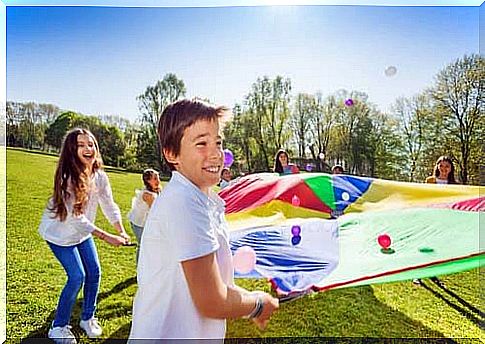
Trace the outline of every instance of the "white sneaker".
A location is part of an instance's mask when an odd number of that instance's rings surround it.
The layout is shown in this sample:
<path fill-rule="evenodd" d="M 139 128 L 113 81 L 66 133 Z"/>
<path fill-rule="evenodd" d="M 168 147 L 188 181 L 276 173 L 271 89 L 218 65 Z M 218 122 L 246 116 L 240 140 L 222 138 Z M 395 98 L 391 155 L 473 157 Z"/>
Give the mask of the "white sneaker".
<path fill-rule="evenodd" d="M 65 325 L 67 326 L 59 327 L 54 327 L 50 329 L 48 333 L 48 337 L 53 340 L 57 344 L 75 344 L 77 343 L 76 339 L 74 335 L 71 331 L 70 329 L 73 328 L 69 325 Z"/>
<path fill-rule="evenodd" d="M 87 320 L 81 320 L 79 325 L 86 333 L 89 338 L 93 338 L 98 337 L 102 334 L 102 329 L 97 320 L 95 317 L 93 317 Z"/>

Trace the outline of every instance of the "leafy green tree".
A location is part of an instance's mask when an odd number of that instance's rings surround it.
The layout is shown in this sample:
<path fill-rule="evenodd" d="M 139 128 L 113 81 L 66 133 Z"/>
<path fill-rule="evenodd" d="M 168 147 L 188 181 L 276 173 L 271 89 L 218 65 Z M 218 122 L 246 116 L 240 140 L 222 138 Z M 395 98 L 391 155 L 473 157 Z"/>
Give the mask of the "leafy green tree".
<path fill-rule="evenodd" d="M 270 171 L 270 161 L 277 150 L 286 144 L 290 135 L 287 126 L 287 121 L 289 117 L 289 106 L 291 86 L 291 80 L 278 76 L 273 80 L 266 76 L 257 80 L 253 84 L 250 92 L 245 98 L 245 106 L 244 111 L 254 124 L 253 136 L 258 148 L 255 154 L 254 168 L 258 170 Z"/>
<path fill-rule="evenodd" d="M 472 155 L 476 156 L 480 142 L 484 138 L 479 136 L 483 133 L 484 111 L 484 101 L 483 97 L 485 74 L 485 59 L 476 53 L 456 60 L 440 71 L 436 77 L 436 82 L 431 91 L 436 107 L 435 111 L 443 116 L 445 130 L 444 134 L 453 137 L 458 146 L 454 155 L 459 166 L 460 178 L 463 184 L 468 184 L 470 170 L 478 171 L 478 164 L 480 160 L 475 161 L 471 160 Z"/>
<path fill-rule="evenodd" d="M 176 75 L 172 73 L 167 73 L 163 79 L 156 82 L 155 85 L 147 87 L 143 94 L 139 95 L 137 99 L 139 103 L 139 108 L 141 112 L 141 129 L 148 131 L 141 134 L 141 139 L 151 141 L 141 143 L 139 151 L 140 155 L 139 158 L 140 162 L 149 166 L 156 164 L 159 169 L 162 170 L 162 159 L 160 146 L 157 137 L 157 128 L 159 119 L 165 107 L 169 104 L 185 96 L 186 90 L 183 80 L 178 79 Z"/>
<path fill-rule="evenodd" d="M 393 106 L 393 112 L 398 121 L 402 134 L 404 154 L 403 167 L 409 174 L 409 181 L 424 181 L 427 169 L 423 165 L 424 152 L 429 149 L 430 145 L 434 145 L 434 142 L 430 141 L 432 134 L 432 125 L 434 121 L 432 116 L 431 103 L 429 97 L 424 93 L 410 98 L 398 98 Z"/>

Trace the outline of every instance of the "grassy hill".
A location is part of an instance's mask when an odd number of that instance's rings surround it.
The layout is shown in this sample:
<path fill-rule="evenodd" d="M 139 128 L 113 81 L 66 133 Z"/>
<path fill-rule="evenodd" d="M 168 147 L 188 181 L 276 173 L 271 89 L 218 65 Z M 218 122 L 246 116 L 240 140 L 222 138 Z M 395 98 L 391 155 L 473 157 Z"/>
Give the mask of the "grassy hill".
<path fill-rule="evenodd" d="M 480 293 L 480 271 L 476 269 L 462 273 L 443 277 L 446 287 L 442 289 L 426 280 L 424 287 L 417 287 L 407 282 L 358 287 L 323 292 L 283 305 L 273 318 L 266 331 L 261 332 L 247 320 L 231 320 L 228 324 L 227 337 L 347 337 L 400 338 L 483 338 L 483 302 Z M 7 342 L 13 342 L 26 337 L 33 338 L 45 337 L 49 326 L 53 319 L 58 296 L 65 282 L 65 273 L 37 231 L 43 209 L 52 190 L 53 177 L 57 157 L 16 150 L 7 149 L 7 186 L 6 190 L 7 216 L 7 273 Z M 136 289 L 135 247 L 115 248 L 95 238 L 102 267 L 102 276 L 97 315 L 104 329 L 103 339 L 126 338 L 130 328 L 132 302 Z M 135 189 L 142 186 L 140 175 L 121 171 L 109 170 L 108 174 L 112 185 L 114 196 L 124 215 L 128 212 Z M 238 284 L 249 289 L 259 289 L 270 290 L 268 283 L 263 280 L 237 280 Z M 78 326 L 80 310 L 80 304 L 78 300 L 71 323 L 78 338 L 86 339 Z M 99 210 L 96 224 L 105 229 L 112 230 Z M 125 228 L 132 234 L 125 216 Z"/>

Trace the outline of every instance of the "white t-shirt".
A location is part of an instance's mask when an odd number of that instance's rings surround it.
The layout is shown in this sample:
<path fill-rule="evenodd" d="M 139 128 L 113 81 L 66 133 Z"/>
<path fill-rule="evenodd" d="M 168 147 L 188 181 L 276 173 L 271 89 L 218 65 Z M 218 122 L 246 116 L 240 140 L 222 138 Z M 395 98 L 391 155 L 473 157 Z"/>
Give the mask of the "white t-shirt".
<path fill-rule="evenodd" d="M 436 184 L 448 184 L 448 180 L 446 179 L 442 179 L 436 178 Z"/>
<path fill-rule="evenodd" d="M 49 210 L 49 207 L 52 203 L 52 199 L 49 200 L 49 205 L 44 211 L 39 228 L 39 232 L 43 239 L 54 244 L 61 246 L 70 246 L 78 244 L 88 239 L 96 228 L 94 224 L 98 203 L 104 214 L 111 224 L 122 221 L 120 210 L 113 199 L 112 192 L 108 178 L 105 172 L 98 170 L 93 175 L 90 182 L 88 194 L 88 199 L 84 213 L 78 216 L 73 215 L 73 203 L 75 198 L 73 188 L 69 182 L 68 191 L 71 196 L 66 200 L 67 216 L 65 220 L 61 222 L 58 217 L 54 218 L 54 213 Z"/>
<path fill-rule="evenodd" d="M 131 333 L 129 339 L 189 339 L 200 338 L 222 339 L 225 335 L 226 325 L 225 320 L 205 317 L 198 312 L 191 297 L 181 262 L 210 254 L 215 252 L 222 279 L 228 285 L 234 285 L 232 259 L 228 240 L 227 227 L 224 216 L 224 201 L 211 190 L 209 197 L 181 174 L 174 171 L 171 179 L 153 204 L 147 218 L 141 242 L 140 253 L 137 270 L 138 289 L 134 299 Z"/>
<path fill-rule="evenodd" d="M 136 195 L 133 197 L 131 210 L 128 215 L 128 219 L 135 225 L 140 227 L 144 227 L 146 220 L 150 207 L 143 199 L 143 195 L 145 192 L 153 196 L 154 200 L 158 195 L 156 192 L 152 192 L 145 188 L 146 189 L 140 190 L 135 190 Z"/>

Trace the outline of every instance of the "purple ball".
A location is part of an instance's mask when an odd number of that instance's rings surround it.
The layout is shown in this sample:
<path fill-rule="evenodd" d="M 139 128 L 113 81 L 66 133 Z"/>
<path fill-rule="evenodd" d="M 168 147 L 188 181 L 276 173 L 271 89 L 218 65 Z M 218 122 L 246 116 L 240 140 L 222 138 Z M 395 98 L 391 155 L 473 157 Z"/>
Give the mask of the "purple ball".
<path fill-rule="evenodd" d="M 349 107 L 354 105 L 354 101 L 350 98 L 345 100 L 345 105 Z"/>
<path fill-rule="evenodd" d="M 294 245 L 298 245 L 301 241 L 301 236 L 295 236 L 293 237 L 292 238 L 292 244 Z"/>
<path fill-rule="evenodd" d="M 299 236 L 301 232 L 301 227 L 298 225 L 294 225 L 293 227 L 292 225 L 291 232 L 293 236 Z"/>

